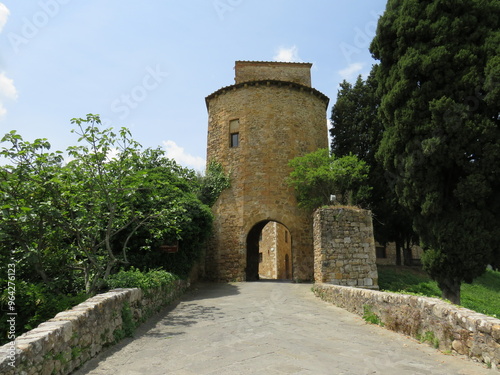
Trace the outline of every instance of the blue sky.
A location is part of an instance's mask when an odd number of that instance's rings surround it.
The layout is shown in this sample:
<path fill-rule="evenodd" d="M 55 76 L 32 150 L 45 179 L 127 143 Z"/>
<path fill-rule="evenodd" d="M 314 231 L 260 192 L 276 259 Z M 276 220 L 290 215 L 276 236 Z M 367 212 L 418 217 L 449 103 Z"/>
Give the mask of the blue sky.
<path fill-rule="evenodd" d="M 386 0 L 163 0 L 136 1 L 118 0 L 0 0 L 0 135 L 14 129 L 26 139 L 48 138 L 54 149 L 63 150 L 77 142 L 69 119 L 91 113 L 100 114 L 106 127 L 128 127 L 136 140 L 146 147 L 163 147 L 179 164 L 203 171 L 206 153 L 207 113 L 204 98 L 220 88 L 234 83 L 234 61 L 239 60 L 313 62 L 312 75 L 313 86 L 331 98 L 326 120 L 336 99 L 339 83 L 344 79 L 354 82 L 358 74 L 367 75 L 373 63 L 368 48 L 375 32 L 377 19 L 385 8 Z"/>

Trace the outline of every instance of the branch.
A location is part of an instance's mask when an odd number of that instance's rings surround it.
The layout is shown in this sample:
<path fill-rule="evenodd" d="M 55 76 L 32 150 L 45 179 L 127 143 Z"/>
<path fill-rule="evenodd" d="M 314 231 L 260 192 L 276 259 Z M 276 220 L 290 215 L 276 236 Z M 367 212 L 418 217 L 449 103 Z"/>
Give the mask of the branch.
<path fill-rule="evenodd" d="M 146 222 L 154 216 L 149 216 L 142 220 L 129 234 L 126 239 L 122 248 L 122 252 L 125 264 L 126 263 L 128 263 L 128 259 L 127 257 L 126 250 L 128 243 L 131 238 L 140 227 Z"/>

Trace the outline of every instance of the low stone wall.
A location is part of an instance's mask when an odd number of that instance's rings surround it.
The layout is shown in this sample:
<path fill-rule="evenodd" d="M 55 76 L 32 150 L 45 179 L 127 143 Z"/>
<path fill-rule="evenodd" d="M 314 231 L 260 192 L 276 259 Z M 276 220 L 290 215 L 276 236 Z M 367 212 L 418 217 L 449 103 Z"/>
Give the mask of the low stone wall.
<path fill-rule="evenodd" d="M 344 309 L 361 316 L 369 314 L 387 328 L 429 343 L 443 351 L 453 351 L 484 363 L 489 366 L 500 369 L 500 320 L 446 302 L 436 298 L 422 297 L 355 288 L 322 284 L 315 284 L 313 289 L 315 294 L 322 299 Z"/>
<path fill-rule="evenodd" d="M 117 289 L 93 297 L 67 311 L 61 312 L 51 319 L 41 324 L 36 328 L 18 337 L 14 343 L 8 343 L 0 348 L 0 374 L 7 375 L 49 375 L 68 374 L 99 353 L 103 348 L 112 345 L 133 332 L 134 328 L 154 313 L 180 296 L 185 290 L 188 282 L 182 281 L 176 281 L 174 285 L 153 290 L 146 294 L 140 289 Z"/>

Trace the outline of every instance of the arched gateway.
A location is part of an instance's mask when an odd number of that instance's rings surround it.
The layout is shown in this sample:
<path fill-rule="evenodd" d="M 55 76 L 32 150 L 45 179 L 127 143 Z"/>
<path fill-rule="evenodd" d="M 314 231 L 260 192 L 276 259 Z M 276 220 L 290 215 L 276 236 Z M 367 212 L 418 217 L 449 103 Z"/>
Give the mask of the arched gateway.
<path fill-rule="evenodd" d="M 247 281 L 252 281 L 262 279 L 275 279 L 286 280 L 291 279 L 292 276 L 290 263 L 292 243 L 292 239 L 289 231 L 287 227 L 275 221 L 263 221 L 256 224 L 248 233 L 246 247 L 246 267 L 245 272 Z"/>
<path fill-rule="evenodd" d="M 235 68 L 235 84 L 221 89 L 205 98 L 209 117 L 208 131 L 207 162 L 216 161 L 222 164 L 226 173 L 231 174 L 231 187 L 223 192 L 213 207 L 215 217 L 213 237 L 207 250 L 205 262 L 205 276 L 210 279 L 224 281 L 239 281 L 256 279 L 265 273 L 276 276 L 270 278 L 292 278 L 298 280 L 309 280 L 313 278 L 313 257 L 312 218 L 310 213 L 298 208 L 294 192 L 286 180 L 290 172 L 288 165 L 289 160 L 328 146 L 326 111 L 329 99 L 311 86 L 310 63 L 257 62 L 237 61 Z M 290 250 L 273 257 L 270 244 L 263 252 L 259 250 L 259 241 L 268 223 L 277 223 L 289 239 Z M 266 255 L 275 262 L 275 268 L 268 272 L 259 269 L 259 263 L 263 263 Z"/>

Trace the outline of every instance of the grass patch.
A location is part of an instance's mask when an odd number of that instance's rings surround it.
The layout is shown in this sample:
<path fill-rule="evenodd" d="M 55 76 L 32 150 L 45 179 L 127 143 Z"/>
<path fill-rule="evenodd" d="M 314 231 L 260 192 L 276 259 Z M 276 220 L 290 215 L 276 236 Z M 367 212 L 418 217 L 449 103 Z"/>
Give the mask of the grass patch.
<path fill-rule="evenodd" d="M 396 266 L 378 266 L 379 278 L 379 285 L 381 290 L 400 293 L 413 294 L 441 298 L 441 292 L 436 283 L 423 271 L 419 269 Z M 467 284 L 463 283 L 461 289 L 461 305 L 474 311 L 495 317 L 500 318 L 500 272 L 488 270 L 486 273 L 474 280 L 473 284 Z"/>
<path fill-rule="evenodd" d="M 424 343 L 426 342 L 430 344 L 435 348 L 438 349 L 439 347 L 439 339 L 435 336 L 434 332 L 430 331 L 426 331 L 423 335 L 418 335 L 417 339 L 421 342 Z"/>
<path fill-rule="evenodd" d="M 363 305 L 364 315 L 363 313 L 363 318 L 366 322 L 384 327 L 384 323 L 381 320 L 379 316 L 372 311 L 372 307 L 369 305 Z"/>
<path fill-rule="evenodd" d="M 478 278 L 471 284 L 463 284 L 461 290 L 461 302 L 463 306 L 481 313 L 499 318 L 500 318 L 500 272 L 488 271 Z"/>

